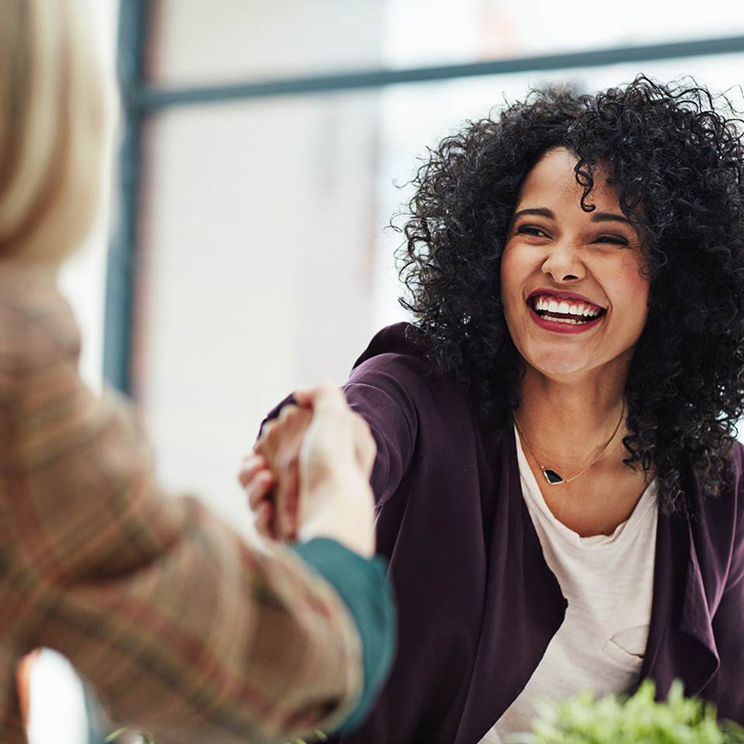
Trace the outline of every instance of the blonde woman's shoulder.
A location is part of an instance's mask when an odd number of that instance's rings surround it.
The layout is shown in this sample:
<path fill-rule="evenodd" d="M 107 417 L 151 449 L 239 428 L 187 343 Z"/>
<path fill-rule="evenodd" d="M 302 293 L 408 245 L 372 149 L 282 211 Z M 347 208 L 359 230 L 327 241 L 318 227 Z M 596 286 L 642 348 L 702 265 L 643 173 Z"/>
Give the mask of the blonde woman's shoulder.
<path fill-rule="evenodd" d="M 60 362 L 72 362 L 76 364 L 80 348 L 80 334 L 70 307 L 58 290 L 56 268 L 47 264 L 8 260 L 0 261 L 0 373 L 4 378 L 46 368 Z"/>

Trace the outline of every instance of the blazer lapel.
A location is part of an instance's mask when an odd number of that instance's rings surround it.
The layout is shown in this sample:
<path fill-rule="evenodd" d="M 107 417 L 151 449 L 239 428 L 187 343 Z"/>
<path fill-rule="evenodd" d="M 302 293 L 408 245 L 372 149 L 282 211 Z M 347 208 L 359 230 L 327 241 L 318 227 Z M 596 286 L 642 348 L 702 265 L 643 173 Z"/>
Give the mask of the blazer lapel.
<path fill-rule="evenodd" d="M 712 625 L 712 615 L 708 602 L 709 591 L 707 593 L 691 523 L 688 523 L 689 555 L 686 585 L 680 627 L 680 631 L 698 644 L 691 652 L 681 676 L 685 684 L 687 695 L 698 695 L 718 669 L 720 660 Z"/>
<path fill-rule="evenodd" d="M 660 514 L 657 538 L 654 596 L 648 644 L 640 679 L 651 677 L 656 683 L 658 699 L 666 698 L 673 679 L 682 679 L 687 695 L 698 695 L 718 669 L 720 660 L 713 633 L 712 620 L 704 578 L 691 521 L 683 518 Z"/>
<path fill-rule="evenodd" d="M 563 621 L 567 604 L 558 582 L 545 561 L 537 533 L 523 499 L 513 430 L 501 440 L 501 471 L 495 491 L 502 496 L 495 501 L 489 546 L 488 571 L 483 622 L 471 681 L 454 744 L 469 744 L 479 741 L 521 692 L 543 655 L 550 641 Z"/>

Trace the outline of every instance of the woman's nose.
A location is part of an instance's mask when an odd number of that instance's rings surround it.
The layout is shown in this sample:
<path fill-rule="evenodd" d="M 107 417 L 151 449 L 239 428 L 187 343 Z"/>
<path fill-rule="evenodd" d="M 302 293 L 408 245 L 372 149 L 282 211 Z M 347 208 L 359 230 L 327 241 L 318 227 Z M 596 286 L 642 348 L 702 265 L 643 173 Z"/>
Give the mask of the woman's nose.
<path fill-rule="evenodd" d="M 583 279 L 585 275 L 585 269 L 574 246 L 567 241 L 562 243 L 554 243 L 549 250 L 548 255 L 542 265 L 542 271 L 557 283 L 574 282 Z"/>

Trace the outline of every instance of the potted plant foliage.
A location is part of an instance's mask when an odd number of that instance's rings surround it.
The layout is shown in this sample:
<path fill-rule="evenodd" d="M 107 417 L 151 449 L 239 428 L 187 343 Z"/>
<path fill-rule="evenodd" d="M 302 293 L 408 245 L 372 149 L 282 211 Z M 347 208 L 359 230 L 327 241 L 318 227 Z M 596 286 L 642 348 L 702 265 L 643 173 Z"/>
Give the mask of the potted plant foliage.
<path fill-rule="evenodd" d="M 533 727 L 533 733 L 516 735 L 509 740 L 510 744 L 737 744 L 744 741 L 744 728 L 734 723 L 718 721 L 714 707 L 696 699 L 684 698 L 682 682 L 673 683 L 667 701 L 656 703 L 654 683 L 646 679 L 640 686 L 636 693 L 629 697 L 612 695 L 595 701 L 591 692 L 584 692 L 564 702 L 556 703 L 544 702 L 539 709 L 539 716 Z"/>

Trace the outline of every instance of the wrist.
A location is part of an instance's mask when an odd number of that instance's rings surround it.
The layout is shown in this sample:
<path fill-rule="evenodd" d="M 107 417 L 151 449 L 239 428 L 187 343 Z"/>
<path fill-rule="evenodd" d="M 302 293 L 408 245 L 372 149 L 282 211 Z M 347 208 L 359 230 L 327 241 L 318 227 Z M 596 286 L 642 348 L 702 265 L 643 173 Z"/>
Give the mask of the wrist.
<path fill-rule="evenodd" d="M 325 538 L 332 539 L 366 558 L 371 558 L 375 552 L 374 519 L 374 500 L 370 484 L 359 475 L 349 477 L 328 479 L 316 484 L 311 488 L 301 488 L 300 502 L 303 506 L 298 533 L 299 542 L 306 542 L 315 538 Z"/>

